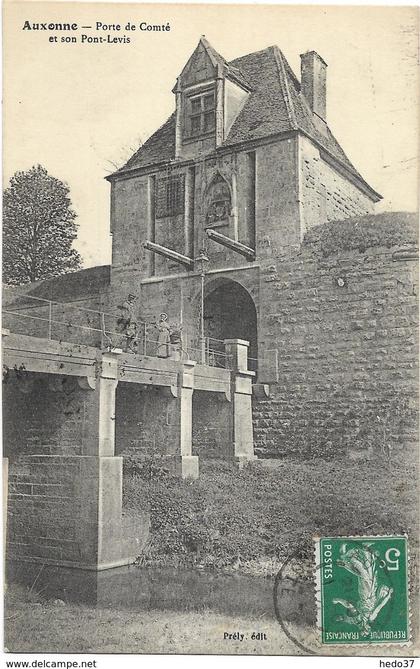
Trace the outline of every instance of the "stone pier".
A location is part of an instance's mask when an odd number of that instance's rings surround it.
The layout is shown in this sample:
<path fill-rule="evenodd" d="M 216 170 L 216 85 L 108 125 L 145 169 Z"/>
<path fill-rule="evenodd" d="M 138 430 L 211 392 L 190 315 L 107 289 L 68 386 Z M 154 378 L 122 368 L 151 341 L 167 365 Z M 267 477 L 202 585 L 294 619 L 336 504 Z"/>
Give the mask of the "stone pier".
<path fill-rule="evenodd" d="M 226 339 L 224 343 L 228 369 L 222 371 L 226 373 L 215 393 L 215 383 L 204 385 L 197 382 L 203 366 L 198 366 L 195 378 L 195 387 L 193 399 L 193 451 L 205 459 L 223 459 L 236 462 L 240 467 L 255 459 L 253 440 L 252 405 L 251 401 L 253 386 L 252 381 L 255 373 L 248 370 L 248 342 L 240 339 Z M 217 368 L 210 368 L 208 375 L 220 373 Z"/>
<path fill-rule="evenodd" d="M 196 363 L 192 361 L 183 361 L 178 376 L 178 385 L 163 389 L 163 395 L 168 399 L 167 414 L 171 416 L 170 427 L 166 434 L 166 438 L 162 445 L 164 464 L 171 471 L 182 478 L 196 479 L 199 475 L 199 464 L 197 456 L 192 455 L 192 400 L 194 385 L 194 370 Z M 154 418 L 152 413 L 149 418 L 153 424 Z"/>
<path fill-rule="evenodd" d="M 236 461 L 240 466 L 254 458 L 251 413 L 252 373 L 247 368 L 247 342 L 240 340 L 225 340 L 229 368 L 210 367 L 186 360 L 161 359 L 119 352 L 104 352 L 92 347 L 5 333 L 4 350 L 5 375 L 4 384 L 4 418 L 5 456 L 9 458 L 8 538 L 7 559 L 99 571 L 133 562 L 142 551 L 148 537 L 149 519 L 146 513 L 132 521 L 124 517 L 122 506 L 122 470 L 124 449 L 133 445 L 137 455 L 153 458 L 170 472 L 182 478 L 197 478 L 199 474 L 199 457 L 192 452 L 193 396 L 199 392 L 209 406 L 214 399 L 217 406 L 210 421 L 212 427 L 219 426 L 224 459 Z"/>
<path fill-rule="evenodd" d="M 230 360 L 230 364 L 232 371 L 231 391 L 232 413 L 232 427 L 231 456 L 241 467 L 248 462 L 256 459 L 254 453 L 252 411 L 252 379 L 256 374 L 248 369 L 248 352 L 249 342 L 239 339 L 229 339 L 224 341 L 226 353 Z"/>
<path fill-rule="evenodd" d="M 148 519 L 146 515 L 134 522 L 122 516 L 122 458 L 114 456 L 115 410 L 115 392 L 117 384 L 118 353 L 99 353 L 87 347 L 67 347 L 66 351 L 56 342 L 48 342 L 44 356 L 51 366 L 54 354 L 68 374 L 62 375 L 28 371 L 29 366 L 38 366 L 29 345 L 23 353 L 27 360 L 9 370 L 4 387 L 4 421 L 5 451 L 9 459 L 9 486 L 7 555 L 9 560 L 27 561 L 92 570 L 99 570 L 131 563 L 140 553 L 148 535 Z"/>

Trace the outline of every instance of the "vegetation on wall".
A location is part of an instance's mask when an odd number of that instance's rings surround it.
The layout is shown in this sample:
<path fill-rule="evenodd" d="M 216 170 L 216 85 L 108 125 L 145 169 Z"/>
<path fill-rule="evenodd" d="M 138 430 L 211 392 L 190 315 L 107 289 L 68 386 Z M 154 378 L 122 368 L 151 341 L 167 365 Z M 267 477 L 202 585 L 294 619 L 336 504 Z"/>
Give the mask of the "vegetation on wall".
<path fill-rule="evenodd" d="M 363 253 L 369 248 L 377 247 L 410 246 L 418 244 L 418 220 L 416 214 L 404 212 L 387 212 L 378 216 L 370 215 L 338 221 L 332 221 L 311 229 L 306 233 L 303 243 L 305 247 L 311 247 L 314 251 L 318 250 L 325 257 L 345 251 L 356 250 Z"/>

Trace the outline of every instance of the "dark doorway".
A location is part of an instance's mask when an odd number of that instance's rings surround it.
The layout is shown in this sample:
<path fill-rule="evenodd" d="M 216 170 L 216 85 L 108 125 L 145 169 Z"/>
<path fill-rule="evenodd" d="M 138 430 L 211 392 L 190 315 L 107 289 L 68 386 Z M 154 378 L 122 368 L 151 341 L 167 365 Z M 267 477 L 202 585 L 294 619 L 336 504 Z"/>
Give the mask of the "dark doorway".
<path fill-rule="evenodd" d="M 210 284 L 207 288 L 204 303 L 205 336 L 210 338 L 210 348 L 217 350 L 223 350 L 222 340 L 227 339 L 243 339 L 249 341 L 249 369 L 256 371 L 257 367 L 258 348 L 257 341 L 257 317 L 256 310 L 253 300 L 245 288 L 235 281 L 225 279 L 221 279 Z"/>

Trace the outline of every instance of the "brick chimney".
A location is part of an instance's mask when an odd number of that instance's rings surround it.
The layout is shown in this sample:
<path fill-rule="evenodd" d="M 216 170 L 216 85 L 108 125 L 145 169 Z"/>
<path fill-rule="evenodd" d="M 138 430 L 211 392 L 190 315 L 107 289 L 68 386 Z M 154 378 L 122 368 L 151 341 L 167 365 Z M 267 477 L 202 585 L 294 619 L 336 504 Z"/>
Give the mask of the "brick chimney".
<path fill-rule="evenodd" d="M 301 91 L 307 100 L 312 111 L 326 122 L 326 73 L 327 65 L 318 53 L 314 51 L 309 51 L 300 55 L 301 61 Z"/>

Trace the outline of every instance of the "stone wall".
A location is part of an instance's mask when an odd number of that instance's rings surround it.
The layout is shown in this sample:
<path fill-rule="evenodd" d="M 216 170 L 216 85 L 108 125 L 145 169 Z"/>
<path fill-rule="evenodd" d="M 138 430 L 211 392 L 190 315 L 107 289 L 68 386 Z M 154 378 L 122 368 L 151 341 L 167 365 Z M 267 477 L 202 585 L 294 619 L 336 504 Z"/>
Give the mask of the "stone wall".
<path fill-rule="evenodd" d="M 121 455 L 160 456 L 172 452 L 176 446 L 176 439 L 177 427 L 174 414 L 176 398 L 166 397 L 161 389 L 152 387 L 148 388 L 136 384 L 119 382 L 117 390 L 116 401 L 116 454 Z"/>
<path fill-rule="evenodd" d="M 116 416 L 116 454 L 135 461 L 143 459 L 158 458 L 171 451 L 175 442 L 174 435 L 175 426 L 171 417 L 175 400 L 162 396 L 162 392 L 156 388 L 146 389 L 142 386 L 120 382 L 117 391 Z M 232 407 L 223 394 L 199 391 L 193 391 L 192 420 L 193 430 L 192 437 L 193 455 L 197 455 L 204 459 L 226 457 L 230 451 L 232 423 Z"/>
<path fill-rule="evenodd" d="M 88 528 L 80 520 L 96 512 L 92 508 L 84 509 L 81 494 L 82 484 L 86 476 L 87 461 L 78 457 L 67 457 L 22 456 L 11 464 L 9 480 L 8 519 L 8 558 L 31 558 L 80 563 L 86 555 L 90 557 L 97 552 L 95 545 L 97 539 L 93 526 Z M 89 505 L 87 497 L 84 504 Z"/>
<path fill-rule="evenodd" d="M 198 456 L 203 459 L 207 459 L 218 458 L 222 459 L 230 454 L 229 446 L 231 441 L 232 421 L 231 415 L 232 411 L 231 403 L 227 401 L 223 395 L 199 391 L 194 391 L 193 396 L 193 429 L 192 436 L 193 454 Z"/>
<path fill-rule="evenodd" d="M 95 357 L 95 350 L 43 340 L 35 349 L 29 338 L 10 335 L 11 344 L 4 349 L 9 365 L 5 375 L 3 412 L 4 452 L 9 462 L 9 492 L 7 542 L 8 559 L 77 566 L 94 569 L 130 563 L 136 556 L 139 544 L 139 532 L 148 530 L 122 518 L 122 458 L 114 457 L 114 449 L 116 360 L 113 354 L 104 354 L 99 361 Z M 22 365 L 12 363 L 21 357 L 28 367 L 36 370 L 43 365 L 61 369 L 78 366 L 82 375 L 77 377 L 56 373 L 25 371 Z"/>
<path fill-rule="evenodd" d="M 207 211 L 212 185 L 220 178 L 225 185 L 225 191 L 230 194 L 230 215 L 223 221 L 216 222 L 215 230 L 256 249 L 256 263 L 272 256 L 289 255 L 298 251 L 304 232 L 327 221 L 360 215 L 373 210 L 372 200 L 322 158 L 319 151 L 308 138 L 294 136 L 257 147 L 251 151 L 238 151 L 191 163 L 179 162 L 164 169 L 116 181 L 112 184 L 111 213 L 113 237 L 113 257 L 110 310 L 120 303 L 131 291 L 139 296 L 138 307 L 140 319 L 156 318 L 162 310 L 174 318 L 179 318 L 182 294 L 184 298 L 184 317 L 196 330 L 196 314 L 188 313 L 190 295 L 197 291 L 197 273 L 143 248 L 143 243 L 148 239 L 195 258 L 205 242 L 209 259 L 208 269 L 214 272 L 225 270 L 234 271 L 250 263 L 237 253 L 206 237 Z M 183 213 L 159 218 L 154 206 L 157 183 L 172 176 L 185 180 L 185 204 Z M 147 283 L 169 275 L 171 280 L 153 287 Z"/>
<path fill-rule="evenodd" d="M 266 349 L 278 348 L 279 358 L 279 383 L 271 386 L 270 399 L 254 402 L 254 418 L 256 451 L 261 457 L 280 456 L 293 453 L 305 457 L 320 455 L 328 457 L 343 452 L 358 458 L 358 452 L 382 449 L 385 456 L 406 448 L 417 439 L 415 412 L 417 405 L 417 334 L 418 310 L 416 261 L 399 259 L 398 247 L 377 246 L 361 250 L 353 248 L 324 257 L 318 240 L 313 243 L 304 243 L 299 254 L 275 260 L 261 268 L 260 298 L 265 307 L 260 316 L 260 332 Z M 402 223 L 395 214 L 396 230 Z"/>
<path fill-rule="evenodd" d="M 19 301 L 16 305 L 9 307 L 13 314 L 5 314 L 3 322 L 4 327 L 17 334 L 22 334 L 59 341 L 64 341 L 83 344 L 100 348 L 102 339 L 102 317 L 98 312 L 102 310 L 107 311 L 107 295 L 104 300 L 94 299 L 90 302 L 75 302 L 64 304 L 54 304 L 50 307 L 44 303 L 31 303 L 29 299 Z M 105 327 L 110 330 L 116 331 L 116 316 L 106 316 Z"/>
<path fill-rule="evenodd" d="M 321 157 L 319 149 L 308 139 L 304 137 L 299 138 L 300 201 L 301 205 L 302 235 L 311 228 L 329 221 L 340 220 L 362 215 L 373 212 L 374 205 L 371 199 L 358 188 L 345 176 L 341 174 Z"/>
<path fill-rule="evenodd" d="M 251 246 L 264 247 L 268 237 L 275 248 L 295 247 L 300 241 L 300 228 L 298 198 L 298 172 L 297 139 L 292 138 L 259 147 L 254 151 L 242 151 L 198 161 L 192 166 L 181 162 L 166 169 L 117 181 L 112 184 L 111 211 L 111 226 L 113 237 L 112 289 L 116 297 L 136 290 L 139 280 L 144 280 L 153 275 L 160 276 L 182 274 L 186 271 L 183 267 L 143 249 L 143 242 L 148 239 L 195 258 L 205 241 L 212 268 L 238 267 L 247 262 L 234 251 L 206 238 L 208 194 L 216 178 L 221 178 L 230 194 L 229 215 L 225 220 L 216 222 L 215 228 L 223 234 Z M 185 212 L 159 218 L 154 206 L 156 185 L 161 180 L 168 179 L 172 176 L 185 179 Z"/>
<path fill-rule="evenodd" d="M 298 195 L 298 147 L 296 137 L 257 148 L 256 154 L 256 201 L 257 257 L 268 244 L 274 253 L 289 252 L 300 244 L 300 219 Z"/>
<path fill-rule="evenodd" d="M 19 557 L 47 558 L 53 560 L 80 561 L 83 551 L 82 544 L 89 536 L 80 536 L 79 519 L 84 512 L 80 496 L 81 466 L 86 464 L 81 458 L 84 427 L 84 398 L 89 393 L 78 387 L 76 378 L 45 375 L 43 379 L 39 377 L 27 388 L 25 378 L 17 378 L 15 372 L 11 369 L 7 382 L 3 384 L 3 399 L 4 455 L 9 458 L 8 549 L 8 558 Z M 62 390 L 54 392 L 49 387 L 50 381 L 62 385 Z"/>
<path fill-rule="evenodd" d="M 110 270 L 110 266 L 97 266 L 24 286 L 6 288 L 4 292 L 3 305 L 3 327 L 15 333 L 94 346 L 101 346 L 101 330 L 103 321 L 100 312 L 108 313 Z M 115 330 L 116 318 L 107 315 L 105 319 L 105 328 Z"/>
<path fill-rule="evenodd" d="M 89 392 L 78 387 L 76 378 L 72 377 L 44 375 L 44 378 L 37 377 L 26 393 L 24 387 L 25 381 L 23 377 L 21 384 L 14 371 L 10 369 L 8 381 L 3 384 L 3 409 L 4 455 L 13 461 L 21 456 L 30 455 L 83 455 L 82 443 L 85 426 L 85 418 L 86 402 L 90 401 Z M 56 390 L 52 390 L 48 385 L 53 382 L 58 384 Z"/>
<path fill-rule="evenodd" d="M 176 277 L 164 280 L 157 277 L 151 280 L 147 279 L 142 283 L 139 292 L 139 306 L 140 318 L 149 322 L 158 320 L 158 315 L 163 311 L 167 313 L 171 324 L 179 321 L 181 312 L 183 321 L 183 342 L 190 358 L 197 361 L 200 355 L 199 344 L 200 320 L 200 276 L 195 273 L 188 276 Z M 211 270 L 205 278 L 205 299 L 211 299 L 211 293 L 232 281 L 239 283 L 252 298 L 258 315 L 259 301 L 259 268 L 254 266 L 242 267 L 242 269 L 223 272 Z M 222 331 L 212 332 L 206 321 L 205 328 L 205 334 L 221 340 L 225 335 Z M 157 340 L 157 329 L 151 326 L 148 330 L 150 340 Z M 152 341 L 147 349 L 150 354 L 156 354 L 156 344 Z M 205 316 L 209 315 L 205 306 Z M 241 337 L 238 333 L 234 336 Z"/>
<path fill-rule="evenodd" d="M 256 263 L 248 263 L 237 255 L 213 244 L 209 248 L 210 261 L 205 281 L 205 297 L 223 281 L 237 281 L 247 290 L 255 303 L 258 325 L 259 383 L 272 382 L 276 375 L 269 373 L 268 353 L 278 352 L 280 382 L 272 384 L 271 399 L 254 401 L 254 422 L 257 453 L 264 457 L 296 452 L 305 457 L 317 452 L 329 455 L 338 450 L 358 455 L 360 450 L 379 447 L 379 432 L 385 433 L 383 448 L 397 450 L 416 436 L 412 429 L 412 414 L 415 408 L 416 322 L 417 297 L 413 292 L 412 261 L 395 260 L 393 253 L 406 244 L 402 214 L 390 214 L 374 217 L 376 233 L 363 216 L 372 209 L 372 200 L 348 179 L 330 166 L 309 140 L 292 138 L 257 148 L 252 164 L 255 168 Z M 179 272 L 169 278 L 130 273 L 128 267 L 124 276 L 135 282 L 142 276 L 139 306 L 144 320 L 156 318 L 161 311 L 167 312 L 171 323 L 183 315 L 184 337 L 192 348 L 198 348 L 200 286 L 198 272 Z M 238 231 L 246 237 L 246 202 L 250 195 L 244 188 L 253 182 L 245 176 L 250 163 L 249 155 L 245 153 L 206 161 L 195 169 L 195 252 L 202 236 L 204 220 L 201 205 L 208 185 L 217 170 L 229 183 L 236 172 Z M 353 221 L 336 249 L 324 236 L 317 243 L 301 242 L 306 228 L 309 233 L 337 224 L 330 232 L 330 241 L 340 237 L 342 226 L 336 219 Z M 205 429 L 195 430 L 195 449 L 207 448 L 214 438 Z M 189 357 L 196 360 L 200 352 L 191 349 Z M 366 226 L 370 231 L 365 241 L 362 235 Z"/>
<path fill-rule="evenodd" d="M 112 271 L 122 266 L 130 266 L 140 264 L 144 255 L 142 244 L 147 237 L 148 215 L 148 176 L 142 176 L 115 182 L 112 186 L 111 195 L 111 221 L 112 243 Z"/>

